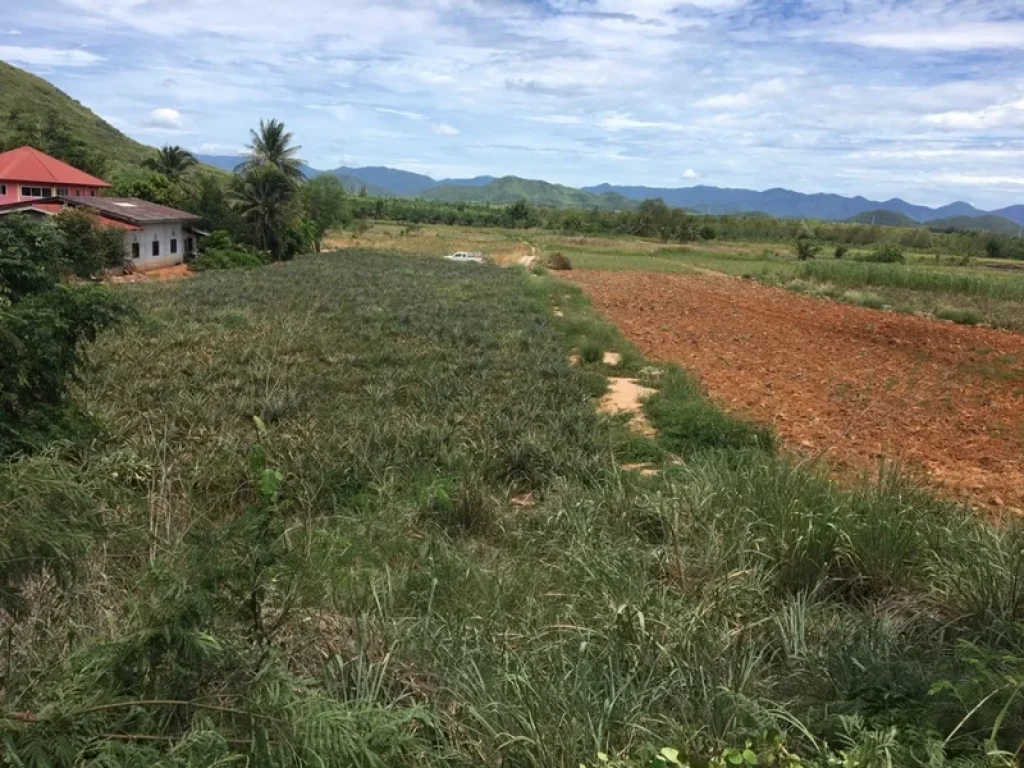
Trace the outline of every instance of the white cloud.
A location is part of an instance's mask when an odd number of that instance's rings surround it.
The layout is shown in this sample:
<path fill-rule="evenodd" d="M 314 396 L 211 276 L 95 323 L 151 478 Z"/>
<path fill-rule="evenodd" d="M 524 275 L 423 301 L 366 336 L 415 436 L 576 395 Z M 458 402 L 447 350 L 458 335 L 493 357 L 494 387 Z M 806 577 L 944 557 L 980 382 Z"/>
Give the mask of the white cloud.
<path fill-rule="evenodd" d="M 989 187 L 990 186 L 1013 187 L 1024 187 L 1024 176 L 991 175 L 965 174 L 942 174 L 932 178 L 936 182 L 956 185 Z"/>
<path fill-rule="evenodd" d="M 923 28 L 917 25 L 894 29 L 837 31 L 828 35 L 829 39 L 863 46 L 913 51 L 965 51 L 1002 48 L 1011 49 L 1024 49 L 1024 22 L 1001 21 L 997 22 L 946 25 L 941 27 Z"/>
<path fill-rule="evenodd" d="M 354 108 L 349 105 L 322 105 L 313 104 L 307 105 L 307 109 L 326 113 L 339 122 L 348 122 L 352 120 L 355 114 Z"/>
<path fill-rule="evenodd" d="M 994 105 L 976 111 L 966 111 L 960 110 L 926 115 L 924 119 L 926 123 L 953 130 L 975 131 L 1008 126 L 1024 126 L 1024 99 L 1009 103 Z"/>
<path fill-rule="evenodd" d="M 61 67 L 81 67 L 93 65 L 103 60 L 100 56 L 81 49 L 58 49 L 43 47 L 0 46 L 0 60 L 22 64 L 44 67 L 48 66 Z"/>
<path fill-rule="evenodd" d="M 666 131 L 674 131 L 681 130 L 681 125 L 666 121 L 646 121 L 636 119 L 627 114 L 621 113 L 609 113 L 597 123 L 605 129 L 612 131 L 655 129 Z"/>
<path fill-rule="evenodd" d="M 426 119 L 425 115 L 417 112 L 383 107 L 375 107 L 375 111 L 386 114 L 393 115 L 415 120 L 422 120 Z"/>
<path fill-rule="evenodd" d="M 433 132 L 438 135 L 443 136 L 455 136 L 459 134 L 459 131 L 451 125 L 444 123 L 439 123 L 432 128 Z"/>
<path fill-rule="evenodd" d="M 174 131 L 183 130 L 185 126 L 183 117 L 179 111 L 175 109 L 166 107 L 154 109 L 150 112 L 144 124 L 149 127 Z"/>
<path fill-rule="evenodd" d="M 696 170 L 692 169 L 686 169 L 681 176 L 685 179 L 690 180 L 701 178 L 699 174 Z"/>
<path fill-rule="evenodd" d="M 6 32 L 7 35 L 14 36 L 19 36 L 23 34 L 20 30 L 16 29 L 11 29 Z"/>

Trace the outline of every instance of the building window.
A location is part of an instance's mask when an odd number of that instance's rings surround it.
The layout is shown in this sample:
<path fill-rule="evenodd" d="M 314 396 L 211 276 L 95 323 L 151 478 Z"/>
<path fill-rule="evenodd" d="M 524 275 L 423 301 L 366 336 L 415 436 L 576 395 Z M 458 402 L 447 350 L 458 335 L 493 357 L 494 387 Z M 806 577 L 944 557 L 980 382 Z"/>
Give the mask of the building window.
<path fill-rule="evenodd" d="M 170 241 L 170 254 L 177 254 L 177 239 L 173 238 Z"/>
<path fill-rule="evenodd" d="M 138 242 L 133 242 L 131 245 L 131 255 L 132 259 L 138 259 L 140 256 L 140 246 Z"/>
<path fill-rule="evenodd" d="M 90 195 L 91 197 L 95 197 L 96 195 L 96 190 L 90 190 Z"/>
<path fill-rule="evenodd" d="M 185 253 L 191 255 L 193 252 L 193 238 L 188 236 L 185 240 Z"/>
<path fill-rule="evenodd" d="M 154 240 L 152 244 L 152 256 L 160 256 L 160 243 L 158 240 Z"/>
<path fill-rule="evenodd" d="M 69 188 L 57 188 L 57 196 L 66 197 L 70 196 L 69 193 Z"/>
<path fill-rule="evenodd" d="M 0 184 L 0 196 L 6 196 L 7 194 L 7 189 L 6 185 L 2 184 Z"/>
<path fill-rule="evenodd" d="M 80 197 L 82 194 L 82 190 L 80 189 L 76 189 L 75 194 L 76 197 Z"/>
<path fill-rule="evenodd" d="M 34 197 L 39 198 L 51 196 L 51 188 L 35 187 L 23 187 L 21 189 L 21 193 L 23 197 Z"/>

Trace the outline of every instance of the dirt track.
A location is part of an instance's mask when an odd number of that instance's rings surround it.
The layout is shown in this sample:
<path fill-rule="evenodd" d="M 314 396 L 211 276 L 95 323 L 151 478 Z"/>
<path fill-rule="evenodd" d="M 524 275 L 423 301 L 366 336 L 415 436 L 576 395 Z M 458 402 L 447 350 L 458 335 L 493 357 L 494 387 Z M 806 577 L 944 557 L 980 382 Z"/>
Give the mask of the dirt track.
<path fill-rule="evenodd" d="M 1024 509 L 1024 335 L 848 306 L 724 276 L 583 271 L 564 275 L 590 293 L 595 306 L 620 326 L 624 334 L 652 359 L 677 362 L 702 378 L 715 400 L 731 411 L 772 425 L 790 447 L 808 456 L 825 451 L 834 464 L 856 468 L 876 468 L 879 456 L 903 460 L 910 468 L 922 471 L 948 494 L 982 506 Z"/>

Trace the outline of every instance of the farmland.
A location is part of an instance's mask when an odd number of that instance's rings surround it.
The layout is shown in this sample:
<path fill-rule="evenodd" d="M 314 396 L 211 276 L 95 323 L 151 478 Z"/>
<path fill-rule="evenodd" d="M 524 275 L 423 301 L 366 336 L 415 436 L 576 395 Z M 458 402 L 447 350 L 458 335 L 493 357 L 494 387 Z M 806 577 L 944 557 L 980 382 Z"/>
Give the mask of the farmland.
<path fill-rule="evenodd" d="M 18 585 L 27 605 L 8 635 L 4 678 L 6 750 L 28 763 L 83 753 L 117 765 L 210 765 L 242 755 L 269 765 L 571 766 L 672 745 L 698 761 L 747 744 L 766 760 L 789 748 L 812 765 L 932 765 L 935 759 L 990 766 L 992 748 L 1014 752 L 1024 739 L 1021 528 L 1011 522 L 999 526 L 886 470 L 876 478 L 830 480 L 823 467 L 791 458 L 765 429 L 721 412 L 683 370 L 646 357 L 567 282 L 517 269 L 454 265 L 436 257 L 457 247 L 509 262 L 566 242 L 503 231 L 414 230 L 396 226 L 362 233 L 357 247 L 249 270 L 201 274 L 187 281 L 120 286 L 139 308 L 139 321 L 96 342 L 75 398 L 102 430 L 93 440 L 4 465 L 0 499 L 11 519 L 37 520 L 43 503 L 82 520 L 83 561 L 69 582 L 41 575 Z M 611 376 L 631 376 L 657 391 L 645 408 L 656 435 L 644 438 L 594 407 Z M 702 253 L 702 264 L 648 243 L 613 241 L 587 252 L 633 269 L 646 251 L 670 264 L 678 281 L 737 255 L 727 244 Z"/>

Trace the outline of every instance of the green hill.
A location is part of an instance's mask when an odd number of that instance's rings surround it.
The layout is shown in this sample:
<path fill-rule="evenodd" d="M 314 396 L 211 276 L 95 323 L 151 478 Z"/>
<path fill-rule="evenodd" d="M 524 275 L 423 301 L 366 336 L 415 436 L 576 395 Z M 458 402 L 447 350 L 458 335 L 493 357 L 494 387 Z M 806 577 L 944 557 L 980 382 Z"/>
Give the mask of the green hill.
<path fill-rule="evenodd" d="M 995 215 L 985 215 L 981 216 L 957 216 L 927 221 L 927 228 L 934 231 L 971 230 L 996 233 L 1013 236 L 1018 235 L 1021 230 L 1020 225 L 1004 217 Z"/>
<path fill-rule="evenodd" d="M 605 210 L 626 210 L 635 208 L 637 203 L 615 193 L 594 194 L 570 187 L 537 180 L 530 180 L 507 176 L 481 186 L 443 185 L 427 190 L 422 194 L 422 198 L 446 202 L 467 202 L 509 204 L 521 200 L 525 200 L 537 206 L 546 207 L 595 208 Z"/>
<path fill-rule="evenodd" d="M 916 228 L 921 226 L 921 224 L 909 216 L 902 213 L 881 209 L 877 209 L 860 213 L 846 220 L 849 223 L 872 224 L 884 226 L 888 226 L 909 227 Z"/>
<path fill-rule="evenodd" d="M 130 138 L 107 123 L 86 107 L 43 79 L 0 60 L 0 151 L 26 144 L 31 144 L 48 153 L 70 162 L 76 148 L 68 145 L 77 144 L 89 153 L 101 156 L 109 162 L 121 164 L 136 164 L 152 153 L 152 149 Z"/>

